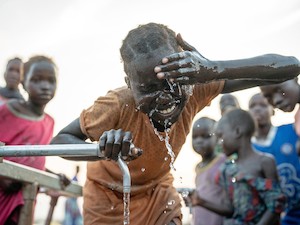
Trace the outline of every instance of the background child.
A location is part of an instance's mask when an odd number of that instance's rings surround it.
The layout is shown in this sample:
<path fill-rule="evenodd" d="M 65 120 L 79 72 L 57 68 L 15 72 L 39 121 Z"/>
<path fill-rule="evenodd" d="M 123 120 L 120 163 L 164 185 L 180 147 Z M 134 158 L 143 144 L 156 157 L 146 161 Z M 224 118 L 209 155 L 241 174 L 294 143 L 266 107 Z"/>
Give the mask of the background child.
<path fill-rule="evenodd" d="M 5 87 L 0 87 L 0 105 L 2 104 L 9 99 L 13 98 L 20 99 L 24 99 L 20 92 L 19 87 L 19 85 L 21 82 L 23 74 L 23 63 L 21 59 L 19 58 L 14 58 L 9 60 L 8 60 L 4 74 L 4 78 L 6 85 Z"/>
<path fill-rule="evenodd" d="M 216 121 L 210 118 L 206 117 L 202 117 L 194 122 L 192 130 L 192 145 L 194 151 L 201 155 L 202 159 L 200 163 L 195 167 L 196 177 L 195 181 L 197 193 L 201 196 L 205 196 L 205 198 L 212 200 L 217 204 L 221 204 L 222 195 L 224 194 L 222 187 L 216 184 L 214 178 L 220 166 L 226 159 L 225 155 L 221 154 L 217 155 L 214 150 L 217 142 L 217 139 L 214 133 L 215 125 Z M 192 212 L 193 216 L 193 225 L 223 225 L 223 217 L 202 207 L 197 206 L 194 207 Z"/>
<path fill-rule="evenodd" d="M 256 131 L 252 139 L 252 143 L 254 148 L 260 151 L 272 154 L 275 158 L 280 179 L 280 184 L 283 191 L 287 198 L 287 208 L 283 217 L 282 218 L 282 225 L 294 225 L 300 224 L 300 165 L 296 149 L 296 144 L 298 137 L 295 131 L 293 123 L 274 127 L 271 122 L 271 118 L 274 112 L 272 107 L 261 93 L 259 93 L 252 96 L 249 102 L 249 111 L 257 123 Z"/>
<path fill-rule="evenodd" d="M 199 205 L 227 217 L 224 220 L 224 225 L 230 225 L 279 224 L 279 220 L 280 214 L 284 209 L 285 198 L 280 188 L 274 158 L 271 156 L 256 151 L 252 148 L 250 140 L 255 130 L 255 124 L 250 114 L 244 110 L 238 109 L 234 109 L 225 114 L 218 123 L 217 132 L 218 137 L 222 142 L 224 153 L 228 156 L 237 152 L 238 158 L 235 162 L 229 161 L 225 163 L 216 179 L 222 185 L 229 198 L 222 204 L 217 204 L 211 200 L 207 200 L 204 196 L 198 196 L 198 193 L 194 192 L 189 199 L 194 206 Z"/>
<path fill-rule="evenodd" d="M 28 101 L 16 99 L 11 100 L 0 106 L 0 141 L 5 143 L 5 145 L 26 145 L 49 144 L 53 134 L 54 119 L 44 111 L 46 106 L 51 100 L 54 97 L 57 85 L 57 69 L 55 64 L 50 58 L 43 56 L 36 56 L 29 59 L 24 65 L 24 78 L 23 85 L 28 94 Z M 24 202 L 20 188 L 21 184 L 8 180 L 1 179 L 0 183 L 2 183 L 0 191 L 0 225 L 7 224 L 18 224 L 18 221 L 20 209 Z M 5 157 L 5 159 L 38 169 L 45 170 L 45 157 Z"/>
<path fill-rule="evenodd" d="M 226 112 L 231 109 L 240 108 L 240 105 L 238 99 L 232 94 L 223 94 L 220 99 L 219 103 L 220 113 L 221 111 L 221 116 Z"/>
<path fill-rule="evenodd" d="M 122 44 L 120 50 L 126 75 L 125 79 L 128 86 L 117 88 L 100 97 L 87 109 L 82 111 L 81 115 L 58 133 L 51 143 L 86 143 L 87 138 L 93 141 L 99 141 L 99 149 L 112 161 L 100 160 L 96 157 L 84 157 L 76 159 L 90 160 L 87 166 L 87 177 L 84 188 L 84 224 L 117 224 L 123 221 L 123 189 L 120 169 L 114 161 L 118 159 L 119 153 L 124 156 L 128 156 L 131 143 L 144 150 L 142 156 L 128 164 L 132 182 L 130 202 L 130 216 L 132 225 L 173 224 L 181 224 L 181 200 L 173 184 L 173 177 L 170 171 L 174 162 L 182 147 L 191 128 L 194 117 L 219 94 L 243 89 L 272 82 L 295 77 L 300 71 L 299 61 L 295 58 L 271 54 L 245 59 L 222 61 L 213 61 L 205 58 L 171 29 L 164 25 L 155 23 L 148 23 L 129 31 Z"/>

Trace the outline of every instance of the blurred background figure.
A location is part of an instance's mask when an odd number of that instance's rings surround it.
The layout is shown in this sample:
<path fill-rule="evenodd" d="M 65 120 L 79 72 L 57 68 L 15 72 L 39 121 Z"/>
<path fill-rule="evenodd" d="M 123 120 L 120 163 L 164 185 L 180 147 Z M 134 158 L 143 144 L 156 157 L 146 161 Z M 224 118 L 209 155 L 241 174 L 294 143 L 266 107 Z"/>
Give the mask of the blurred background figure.
<path fill-rule="evenodd" d="M 69 198 L 66 200 L 65 207 L 65 217 L 63 223 L 63 225 L 81 225 L 83 224 L 83 220 L 81 212 L 78 205 L 77 198 Z M 78 174 L 80 170 L 80 168 L 77 164 L 75 174 L 72 180 L 78 182 Z"/>
<path fill-rule="evenodd" d="M 232 94 L 223 94 L 220 99 L 219 104 L 219 106 L 221 114 L 222 115 L 229 110 L 237 108 L 241 108 L 238 99 Z"/>
<path fill-rule="evenodd" d="M 23 63 L 21 59 L 16 57 L 9 60 L 8 60 L 4 74 L 4 78 L 6 85 L 5 87 L 0 87 L 0 105 L 2 104 L 9 99 L 13 98 L 17 99 L 21 99 L 24 100 L 24 99 L 19 89 L 19 84 L 21 83 L 23 75 Z"/>
<path fill-rule="evenodd" d="M 296 145 L 298 138 L 293 123 L 274 127 L 270 120 L 274 113 L 273 107 L 268 102 L 266 98 L 260 93 L 257 94 L 253 95 L 249 102 L 249 111 L 257 123 L 256 130 L 251 140 L 253 147 L 259 151 L 269 153 L 273 155 L 277 165 L 277 169 L 280 179 L 280 185 L 287 198 L 287 207 L 281 222 L 282 225 L 300 225 L 300 165 L 296 149 Z"/>
<path fill-rule="evenodd" d="M 214 133 L 214 129 L 216 121 L 210 118 L 206 117 L 202 117 L 195 121 L 192 130 L 192 142 L 193 150 L 200 155 L 201 155 L 202 159 L 196 166 L 195 170 L 196 174 L 195 184 L 198 195 L 203 196 L 217 203 L 221 204 L 222 194 L 224 194 L 223 190 L 221 186 L 216 184 L 215 180 L 215 176 L 221 164 L 226 161 L 226 157 L 223 153 L 217 154 L 215 151 L 215 147 L 217 143 L 217 139 Z M 217 214 L 207 209 L 200 206 L 195 206 L 192 210 L 192 219 L 194 225 L 223 225 L 223 216 Z"/>

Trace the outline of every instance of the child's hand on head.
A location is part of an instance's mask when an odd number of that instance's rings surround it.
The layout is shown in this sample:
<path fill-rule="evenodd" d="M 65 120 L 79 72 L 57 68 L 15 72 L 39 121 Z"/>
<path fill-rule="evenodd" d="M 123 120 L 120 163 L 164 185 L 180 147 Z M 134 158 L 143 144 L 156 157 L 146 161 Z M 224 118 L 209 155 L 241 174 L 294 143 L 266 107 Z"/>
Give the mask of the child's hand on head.
<path fill-rule="evenodd" d="M 154 68 L 155 74 L 156 72 L 159 79 L 172 79 L 172 81 L 177 82 L 181 84 L 194 84 L 200 82 L 205 82 L 205 79 L 199 77 L 200 69 L 204 69 L 206 67 L 208 60 L 201 55 L 195 48 L 182 39 L 181 35 L 179 33 L 177 36 L 177 41 L 180 46 L 184 51 L 175 53 L 165 57 L 162 59 L 162 63 Z"/>

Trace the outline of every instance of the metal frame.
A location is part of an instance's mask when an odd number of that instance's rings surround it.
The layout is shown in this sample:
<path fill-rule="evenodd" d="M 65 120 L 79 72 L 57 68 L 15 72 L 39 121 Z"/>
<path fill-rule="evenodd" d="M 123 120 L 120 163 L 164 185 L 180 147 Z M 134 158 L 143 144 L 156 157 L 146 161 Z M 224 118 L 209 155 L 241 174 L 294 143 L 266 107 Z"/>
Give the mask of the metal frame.
<path fill-rule="evenodd" d="M 46 225 L 50 224 L 54 208 L 56 204 L 57 200 L 59 196 L 72 197 L 78 197 L 82 196 L 82 186 L 81 186 L 75 182 L 71 182 L 65 189 L 60 185 L 60 180 L 58 176 L 50 173 L 9 161 L 5 160 L 1 161 L 0 157 L 0 174 L 1 176 L 13 179 L 20 181 L 24 183 L 23 192 L 23 196 L 25 204 L 22 208 L 19 221 L 19 225 L 33 225 L 33 216 L 35 200 L 38 192 L 38 188 L 41 187 L 51 190 L 54 190 L 56 195 L 51 197 L 50 209 L 49 210 L 46 222 Z"/>

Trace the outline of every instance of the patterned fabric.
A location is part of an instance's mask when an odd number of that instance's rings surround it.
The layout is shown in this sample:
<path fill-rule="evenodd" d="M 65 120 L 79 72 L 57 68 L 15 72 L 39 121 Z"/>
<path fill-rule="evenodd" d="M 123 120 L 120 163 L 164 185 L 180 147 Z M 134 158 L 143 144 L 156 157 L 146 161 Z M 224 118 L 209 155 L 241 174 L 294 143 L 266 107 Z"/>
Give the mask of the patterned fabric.
<path fill-rule="evenodd" d="M 83 111 L 80 117 L 80 123 L 81 129 L 85 135 L 93 141 L 97 141 L 104 131 L 112 129 L 120 129 L 132 132 L 134 145 L 144 150 L 142 156 L 128 164 L 132 182 L 130 204 L 131 208 L 130 215 L 132 219 L 131 224 L 158 225 L 169 223 L 172 219 L 177 218 L 180 222 L 181 214 L 181 206 L 178 194 L 172 184 L 173 178 L 170 172 L 170 159 L 164 142 L 160 141 L 156 135 L 147 115 L 137 110 L 131 91 L 127 87 L 123 87 L 110 92 L 105 96 L 98 98 L 95 102 L 93 106 Z M 89 162 L 87 166 L 87 180 L 84 190 L 84 225 L 96 224 L 94 221 L 100 221 L 97 224 L 116 224 L 116 221 L 122 221 L 119 217 L 123 218 L 123 204 L 122 197 L 118 196 L 122 191 L 122 174 L 120 169 L 114 161 L 99 161 L 95 162 Z M 170 141 L 174 154 L 177 156 L 190 130 L 195 115 L 208 104 L 215 97 L 223 90 L 224 81 L 220 82 L 213 82 L 195 86 L 193 93 L 177 122 L 171 128 L 169 133 Z M 110 210 L 113 205 L 114 211 Z M 143 201 L 144 206 L 140 205 Z M 161 135 L 166 136 L 162 132 Z M 97 199 L 101 199 L 100 203 Z M 168 202 L 172 202 L 171 206 Z M 108 204 L 105 205 L 102 201 Z"/>
<path fill-rule="evenodd" d="M 219 184 L 225 188 L 228 194 L 230 200 L 234 209 L 233 217 L 229 218 L 225 218 L 224 225 L 253 225 L 257 223 L 261 218 L 267 209 L 272 212 L 280 214 L 284 210 L 286 197 L 285 197 L 281 190 L 279 183 L 274 181 L 270 179 L 265 179 L 261 177 L 254 177 L 249 175 L 243 174 L 239 171 L 238 165 L 232 160 L 226 162 L 222 167 L 220 172 L 216 179 Z"/>
<path fill-rule="evenodd" d="M 226 158 L 225 154 L 220 154 L 207 165 L 203 168 L 196 167 L 196 177 L 195 181 L 197 193 L 204 198 L 219 204 L 221 204 L 222 195 L 225 194 L 222 187 L 216 184 L 214 178 L 219 170 L 221 165 L 225 162 Z M 223 225 L 223 217 L 202 207 L 194 207 L 192 212 L 193 216 L 193 225 Z"/>
<path fill-rule="evenodd" d="M 272 127 L 270 130 L 266 140 L 262 141 L 257 141 L 254 137 L 252 140 L 252 144 L 254 148 L 262 152 L 269 153 L 273 155 L 276 161 L 278 173 L 280 178 L 280 184 L 283 191 L 287 198 L 287 206 L 286 211 L 282 220 L 282 224 L 290 224 L 288 223 L 284 223 L 285 220 L 295 220 L 300 221 L 300 164 L 298 156 L 296 149 L 296 143 L 298 139 L 295 129 L 293 124 L 288 124 L 277 127 Z"/>
<path fill-rule="evenodd" d="M 50 116 L 46 114 L 46 115 L 36 120 L 28 118 L 26 118 L 13 110 L 9 106 L 9 101 L 5 104 L 0 106 L 0 141 L 8 145 L 50 144 L 49 143 L 52 137 L 54 124 L 54 120 Z M 14 209 L 24 204 L 23 197 L 21 191 L 14 194 L 7 195 L 0 189 L 0 225 L 3 225 Z M 45 157 L 4 157 L 5 160 L 9 160 L 18 163 L 38 169 L 43 170 L 45 169 Z"/>

